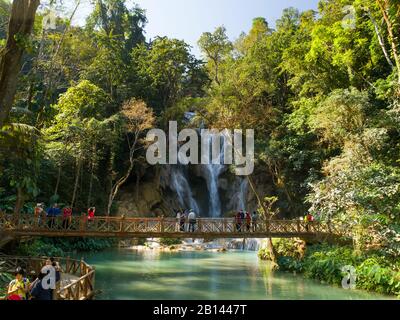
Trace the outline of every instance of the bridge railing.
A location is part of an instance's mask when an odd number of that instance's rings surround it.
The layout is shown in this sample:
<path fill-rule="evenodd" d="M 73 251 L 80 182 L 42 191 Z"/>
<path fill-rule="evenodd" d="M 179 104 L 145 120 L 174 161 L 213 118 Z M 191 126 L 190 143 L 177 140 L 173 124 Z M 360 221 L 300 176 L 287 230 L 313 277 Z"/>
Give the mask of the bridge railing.
<path fill-rule="evenodd" d="M 27 214 L 19 215 L 18 219 L 11 215 L 4 215 L 0 216 L 0 230 L 6 230 L 22 233 L 38 233 L 49 234 L 56 233 L 61 235 L 76 234 L 127 234 L 170 235 L 184 232 L 188 233 L 190 227 L 187 220 L 182 231 L 179 219 L 166 217 L 145 218 L 131 217 L 119 217 L 97 216 L 91 219 L 86 216 L 74 216 L 65 219 L 61 216 L 57 217 L 49 217 L 45 216 L 37 217 Z M 326 234 L 346 235 L 348 230 L 317 222 L 307 222 L 299 220 L 266 220 L 258 219 L 248 224 L 245 219 L 239 223 L 235 218 L 196 218 L 195 233 L 215 235 L 256 233 L 260 234 L 283 235 Z"/>
<path fill-rule="evenodd" d="M 56 298 L 59 300 L 84 300 L 92 298 L 95 292 L 94 288 L 95 272 L 95 268 L 86 263 L 83 259 L 80 260 L 72 259 L 68 257 L 60 257 L 55 259 L 60 265 L 62 273 L 67 276 L 72 277 L 68 284 L 56 288 Z M 28 275 L 38 275 L 45 264 L 47 258 L 35 257 L 13 256 L 4 255 L 0 257 L 0 261 L 2 261 L 1 267 L 1 271 L 6 272 L 14 272 L 17 267 L 23 267 Z"/>

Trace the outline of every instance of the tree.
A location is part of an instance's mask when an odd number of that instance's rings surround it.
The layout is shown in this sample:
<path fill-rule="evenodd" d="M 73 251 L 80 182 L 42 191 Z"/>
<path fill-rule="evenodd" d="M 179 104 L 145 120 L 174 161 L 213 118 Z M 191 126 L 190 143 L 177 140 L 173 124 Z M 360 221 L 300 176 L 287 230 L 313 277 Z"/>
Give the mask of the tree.
<path fill-rule="evenodd" d="M 219 27 L 212 33 L 209 32 L 203 33 L 198 42 L 198 45 L 205 55 L 208 61 L 208 67 L 211 74 L 216 84 L 220 85 L 219 72 L 220 66 L 222 62 L 226 55 L 230 53 L 232 49 L 232 45 L 227 36 L 225 27 Z"/>
<path fill-rule="evenodd" d="M 388 39 L 391 46 L 393 58 L 394 58 L 397 70 L 398 82 L 399 88 L 400 84 L 400 56 L 398 51 L 399 49 L 399 44 L 398 39 L 399 35 L 398 32 L 398 28 L 396 28 L 400 22 L 399 1 L 395 0 L 396 1 L 382 0 L 376 0 L 376 2 L 387 27 Z M 400 88 L 398 90 L 398 93 L 400 93 Z"/>
<path fill-rule="evenodd" d="M 21 66 L 22 56 L 24 52 L 29 46 L 29 36 L 32 30 L 35 18 L 35 14 L 39 4 L 39 0 L 14 0 L 13 2 L 8 29 L 8 33 L 6 45 L 1 51 L 0 72 L 0 129 L 6 121 L 13 104 L 17 86 L 17 79 Z"/>
<path fill-rule="evenodd" d="M 238 50 L 239 54 L 243 55 L 256 44 L 264 40 L 266 36 L 272 34 L 272 30 L 269 28 L 268 23 L 263 17 L 259 17 L 254 19 L 253 20 L 252 28 L 251 28 L 248 34 L 242 33 L 238 40 L 235 44 L 235 48 Z"/>
<path fill-rule="evenodd" d="M 98 38 L 99 49 L 96 55 L 81 77 L 86 79 L 104 89 L 116 103 L 120 103 L 122 99 L 128 95 L 126 80 L 129 76 L 129 69 L 123 59 L 123 52 L 124 48 L 122 43 L 119 41 L 111 39 L 106 36 Z"/>
<path fill-rule="evenodd" d="M 341 146 L 342 146 L 359 134 L 364 130 L 366 119 L 366 114 L 370 107 L 369 99 L 366 92 L 360 92 L 354 88 L 349 90 L 335 90 L 323 101 L 316 108 L 310 118 L 310 127 L 317 131 L 321 134 L 323 141 Z"/>
<path fill-rule="evenodd" d="M 0 133 L 0 167 L 4 167 L 0 175 L 0 178 L 5 178 L 9 184 L 8 189 L 15 190 L 15 199 L 14 214 L 17 219 L 26 200 L 31 197 L 35 197 L 39 194 L 39 189 L 37 181 L 38 177 L 38 169 L 40 157 L 40 133 L 34 127 L 21 123 L 14 123 L 4 126 L 5 131 Z"/>
<path fill-rule="evenodd" d="M 128 160 L 127 158 L 128 166 L 118 178 L 118 171 L 113 174 L 112 184 L 109 195 L 107 209 L 107 215 L 110 215 L 113 202 L 121 187 L 123 186 L 130 176 L 134 167 L 136 152 L 144 147 L 144 142 L 140 140 L 145 131 L 153 127 L 155 120 L 152 110 L 141 100 L 132 99 L 125 102 L 122 107 L 121 115 L 124 120 L 124 125 L 123 132 L 128 149 Z"/>
<path fill-rule="evenodd" d="M 169 39 L 165 37 L 160 37 L 152 41 L 149 46 L 143 44 L 136 47 L 132 52 L 133 79 L 130 81 L 133 92 L 137 93 L 135 96 L 145 100 L 156 112 L 161 113 L 178 102 L 187 93 L 186 86 L 192 84 L 188 81 L 188 77 L 194 70 L 193 74 L 199 74 L 196 72 L 199 62 L 189 52 L 189 46 L 183 41 L 175 39 Z"/>
<path fill-rule="evenodd" d="M 75 175 L 71 200 L 71 207 L 75 204 L 77 196 L 77 192 L 83 164 L 85 160 L 93 161 L 96 156 L 96 145 L 102 141 L 103 134 L 99 131 L 105 132 L 105 128 L 100 124 L 107 119 L 108 111 L 110 104 L 110 100 L 107 94 L 100 88 L 85 80 L 73 87 L 69 88 L 67 92 L 61 96 L 56 107 L 59 111 L 52 126 L 44 131 L 50 141 L 61 143 L 63 146 L 67 147 L 75 160 Z M 61 162 L 58 170 L 61 170 Z M 64 150 L 63 147 L 58 149 Z"/>
<path fill-rule="evenodd" d="M 145 42 L 144 28 L 147 22 L 145 11 L 135 4 L 131 10 L 126 7 L 126 0 L 96 0 L 96 2 L 94 10 L 89 17 L 87 23 L 88 27 L 91 28 L 100 27 L 107 37 L 113 40 L 122 42 L 124 47 L 124 54 L 122 57 L 127 64 L 131 50 L 136 47 L 136 46 Z"/>

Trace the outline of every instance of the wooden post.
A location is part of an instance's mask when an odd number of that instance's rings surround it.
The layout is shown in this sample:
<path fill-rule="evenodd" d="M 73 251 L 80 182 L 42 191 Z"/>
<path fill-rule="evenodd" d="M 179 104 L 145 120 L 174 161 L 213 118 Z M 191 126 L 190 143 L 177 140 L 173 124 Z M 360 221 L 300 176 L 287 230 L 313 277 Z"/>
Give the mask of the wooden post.
<path fill-rule="evenodd" d="M 163 233 L 164 231 L 164 216 L 162 216 L 160 220 L 160 232 Z"/>
<path fill-rule="evenodd" d="M 93 273 L 91 275 L 91 285 L 92 283 L 91 292 L 92 290 L 91 294 L 90 292 L 91 298 L 93 297 L 92 292 L 94 292 L 95 284 L 95 268 L 96 267 L 92 266 Z"/>
<path fill-rule="evenodd" d="M 124 230 L 124 222 L 125 216 L 123 215 L 120 219 L 120 232 L 123 232 Z"/>
<path fill-rule="evenodd" d="M 86 225 L 85 227 L 86 221 L 86 215 L 83 213 L 82 213 L 80 221 L 80 230 L 83 231 L 86 229 Z"/>
<path fill-rule="evenodd" d="M 70 264 L 70 258 L 71 257 L 67 256 L 66 261 L 66 268 L 65 273 L 69 273 L 70 269 L 69 270 Z"/>

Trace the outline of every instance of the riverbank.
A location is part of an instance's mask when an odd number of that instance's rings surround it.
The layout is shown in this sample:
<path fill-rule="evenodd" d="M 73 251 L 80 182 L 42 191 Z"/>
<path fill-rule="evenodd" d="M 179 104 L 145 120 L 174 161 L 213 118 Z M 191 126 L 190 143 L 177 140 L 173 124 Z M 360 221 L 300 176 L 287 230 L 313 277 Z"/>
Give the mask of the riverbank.
<path fill-rule="evenodd" d="M 329 245 L 309 245 L 303 252 L 299 245 L 301 242 L 293 240 L 282 239 L 278 239 L 274 241 L 279 258 L 277 262 L 281 271 L 288 271 L 297 274 L 302 274 L 305 278 L 314 279 L 324 283 L 339 287 L 341 287 L 343 279 L 350 275 L 349 273 L 342 271 L 343 267 L 348 266 L 352 266 L 356 277 L 346 282 L 349 285 L 354 285 L 358 289 L 400 297 L 400 261 L 394 259 L 375 252 L 362 253 L 356 251 L 350 246 L 341 247 Z M 259 258 L 267 258 L 267 254 L 263 250 L 259 250 Z"/>

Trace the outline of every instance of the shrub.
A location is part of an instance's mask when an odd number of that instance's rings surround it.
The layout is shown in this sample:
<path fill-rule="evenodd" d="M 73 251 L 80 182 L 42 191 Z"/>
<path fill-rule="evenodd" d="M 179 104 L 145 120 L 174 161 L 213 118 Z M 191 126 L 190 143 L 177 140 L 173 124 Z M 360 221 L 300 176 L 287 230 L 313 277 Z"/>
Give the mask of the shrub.
<path fill-rule="evenodd" d="M 294 238 L 296 239 L 273 239 L 273 245 L 276 252 L 279 256 L 291 257 L 296 258 L 300 258 L 304 255 L 305 245 L 304 241 Z M 263 260 L 270 260 L 270 251 L 266 248 L 261 248 L 258 253 L 259 258 Z"/>
<path fill-rule="evenodd" d="M 4 299 L 7 293 L 8 287 L 9 282 L 14 278 L 11 274 L 0 272 L 0 300 Z"/>
<path fill-rule="evenodd" d="M 64 256 L 72 252 L 76 251 L 80 252 L 99 251 L 115 246 L 117 242 L 115 239 L 82 238 L 70 238 L 66 239 L 62 238 L 41 238 L 35 239 L 33 241 L 21 244 L 17 249 L 17 253 L 21 255 L 36 256 Z"/>
<path fill-rule="evenodd" d="M 294 257 L 292 253 L 288 252 L 288 254 L 279 256 L 277 261 L 279 266 L 282 270 L 303 273 L 305 277 L 315 279 L 326 282 L 330 284 L 340 286 L 344 275 L 341 270 L 344 265 L 351 265 L 355 267 L 357 276 L 356 285 L 357 288 L 380 293 L 400 296 L 400 277 L 399 262 L 388 259 L 388 257 L 375 253 L 356 254 L 352 247 L 343 247 L 324 245 L 315 245 L 307 248 L 305 256 L 301 259 Z"/>

